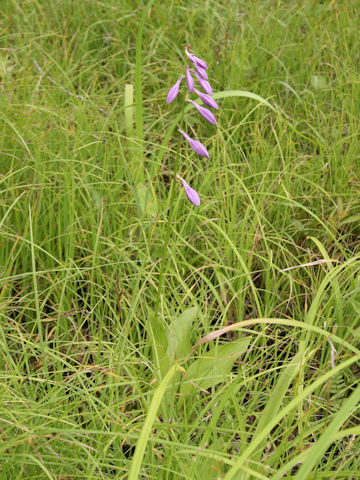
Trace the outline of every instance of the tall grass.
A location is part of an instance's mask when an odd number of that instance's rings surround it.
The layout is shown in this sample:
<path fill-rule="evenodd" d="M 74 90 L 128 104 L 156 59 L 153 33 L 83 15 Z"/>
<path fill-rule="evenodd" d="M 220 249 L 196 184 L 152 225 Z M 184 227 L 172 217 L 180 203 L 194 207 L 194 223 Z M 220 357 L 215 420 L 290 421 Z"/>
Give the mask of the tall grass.
<path fill-rule="evenodd" d="M 358 6 L 356 1 L 330 2 L 214 1 L 155 0 L 149 4 L 127 0 L 86 1 L 7 0 L 1 5 L 0 70 L 1 175 L 0 234 L 1 277 L 0 286 L 0 470 L 0 479 L 237 479 L 360 479 L 359 440 L 360 280 L 359 149 Z M 220 110 L 216 134 L 202 122 L 199 134 L 210 151 L 210 160 L 196 157 L 185 145 L 180 155 L 186 176 L 201 194 L 201 207 L 193 208 L 178 185 L 164 271 L 163 296 L 157 309 L 159 274 L 169 209 L 169 191 L 177 139 L 178 105 L 165 106 L 165 97 L 183 65 L 183 47 L 187 44 L 207 61 Z M 189 133 L 200 121 L 188 112 L 186 118 Z"/>

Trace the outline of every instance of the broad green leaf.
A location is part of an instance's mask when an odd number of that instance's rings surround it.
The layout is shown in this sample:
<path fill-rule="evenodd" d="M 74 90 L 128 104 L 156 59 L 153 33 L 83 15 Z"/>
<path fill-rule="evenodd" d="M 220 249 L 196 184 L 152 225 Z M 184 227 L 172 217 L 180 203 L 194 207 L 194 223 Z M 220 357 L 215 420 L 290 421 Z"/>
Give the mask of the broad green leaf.
<path fill-rule="evenodd" d="M 192 307 L 185 310 L 183 313 L 173 320 L 167 333 L 168 343 L 167 354 L 171 362 L 175 359 L 179 362 L 183 361 L 188 356 L 191 351 L 191 345 L 190 341 L 193 324 L 198 312 L 197 307 Z"/>
<path fill-rule="evenodd" d="M 358 224 L 360 223 L 360 214 L 355 214 L 347 217 L 338 224 L 341 226 L 351 223 Z"/>
<path fill-rule="evenodd" d="M 158 210 L 158 204 L 157 200 L 152 191 L 150 186 L 147 186 L 141 183 L 136 186 L 136 193 L 137 197 L 143 216 L 148 215 L 152 217 L 156 217 Z"/>
<path fill-rule="evenodd" d="M 238 340 L 219 347 L 212 347 L 209 352 L 202 357 L 195 360 L 186 371 L 185 379 L 180 391 L 182 395 L 188 395 L 196 391 L 196 386 L 205 389 L 224 381 L 231 371 L 234 363 L 241 354 L 245 352 L 249 344 L 249 338 L 242 338 Z"/>
<path fill-rule="evenodd" d="M 225 91 L 217 92 L 213 94 L 214 99 L 218 99 L 232 97 L 241 97 L 254 100 L 266 106 L 272 110 L 277 113 L 281 113 L 276 108 L 265 99 L 259 95 L 249 91 L 239 90 L 227 90 Z"/>
<path fill-rule="evenodd" d="M 154 314 L 150 314 L 147 325 L 148 337 L 151 343 L 152 349 L 152 359 L 157 366 L 158 372 L 157 372 L 161 377 L 165 375 L 169 368 L 170 364 L 166 351 L 167 347 L 166 325 Z"/>

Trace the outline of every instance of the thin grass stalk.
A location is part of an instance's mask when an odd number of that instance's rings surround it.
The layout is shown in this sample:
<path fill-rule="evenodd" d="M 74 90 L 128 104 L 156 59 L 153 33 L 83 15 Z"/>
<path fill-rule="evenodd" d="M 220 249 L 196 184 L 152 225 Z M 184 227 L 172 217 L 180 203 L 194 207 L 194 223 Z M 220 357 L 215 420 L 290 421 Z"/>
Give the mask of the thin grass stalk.
<path fill-rule="evenodd" d="M 178 135 L 177 151 L 176 153 L 174 167 L 173 177 L 170 189 L 170 198 L 169 213 L 167 221 L 167 224 L 161 259 L 159 279 L 156 301 L 155 306 L 155 318 L 157 317 L 159 309 L 164 280 L 164 275 L 166 256 L 167 251 L 170 237 L 171 225 L 173 217 L 174 212 L 174 208 L 176 185 L 177 178 L 176 176 L 178 172 L 180 160 L 181 137 L 182 136 Z M 184 117 L 185 102 L 183 99 L 180 121 L 181 125 Z"/>
<path fill-rule="evenodd" d="M 135 184 L 143 183 L 145 177 L 143 161 L 143 144 L 144 138 L 143 115 L 142 83 L 142 38 L 145 21 L 148 17 L 149 10 L 154 2 L 154 0 L 150 0 L 145 7 L 143 11 L 139 25 L 137 36 L 136 49 L 135 76 L 135 98 L 136 108 L 135 112 L 136 134 L 139 144 L 137 147 L 137 153 L 138 167 L 136 170 L 137 176 L 135 179 Z"/>

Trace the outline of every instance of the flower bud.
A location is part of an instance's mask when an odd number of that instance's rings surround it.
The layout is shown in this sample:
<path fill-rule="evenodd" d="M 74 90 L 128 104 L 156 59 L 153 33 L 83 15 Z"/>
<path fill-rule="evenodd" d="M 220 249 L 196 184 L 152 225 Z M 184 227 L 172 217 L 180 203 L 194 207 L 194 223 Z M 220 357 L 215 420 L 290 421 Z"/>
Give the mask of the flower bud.
<path fill-rule="evenodd" d="M 196 58 L 194 55 L 189 53 L 187 49 L 188 48 L 185 48 L 185 52 L 187 56 L 188 60 L 195 64 Z"/>
<path fill-rule="evenodd" d="M 203 68 L 198 65 L 200 64 L 195 63 L 195 66 L 197 71 L 201 77 L 202 79 L 207 80 L 208 80 L 208 76 L 206 70 Z"/>
<path fill-rule="evenodd" d="M 201 87 L 208 95 L 212 95 L 213 91 L 211 86 L 209 82 L 201 77 L 196 71 L 193 71 L 193 72 L 197 79 Z"/>
<path fill-rule="evenodd" d="M 177 174 L 177 178 L 180 179 L 185 189 L 186 194 L 188 198 L 195 206 L 199 206 L 200 204 L 200 198 L 197 192 L 191 187 L 190 187 L 184 179 L 178 175 Z"/>
<path fill-rule="evenodd" d="M 208 109 L 204 107 L 202 107 L 192 100 L 188 100 L 199 112 L 202 116 L 204 118 L 210 123 L 214 125 L 216 125 L 216 120 L 212 112 Z"/>
<path fill-rule="evenodd" d="M 185 52 L 189 61 L 190 61 L 196 65 L 200 66 L 203 69 L 207 70 L 208 68 L 208 67 L 205 61 L 200 58 L 195 56 L 194 54 L 190 54 L 187 49 L 188 48 L 185 48 Z"/>
<path fill-rule="evenodd" d="M 179 91 L 180 84 L 182 80 L 183 76 L 181 76 L 177 81 L 170 89 L 167 96 L 166 103 L 168 104 L 172 102 L 177 96 Z"/>
<path fill-rule="evenodd" d="M 194 92 L 194 81 L 190 72 L 189 68 L 187 66 L 186 69 L 186 81 L 189 92 L 192 93 Z"/>
<path fill-rule="evenodd" d="M 204 145 L 200 142 L 190 137 L 184 132 L 181 130 L 179 130 L 180 132 L 189 143 L 192 149 L 199 155 L 203 157 L 209 158 L 209 154 L 207 150 Z"/>
<path fill-rule="evenodd" d="M 204 60 L 203 60 L 200 58 L 199 58 L 194 55 L 193 55 L 195 62 L 197 65 L 206 70 L 208 69 L 208 67 Z"/>
<path fill-rule="evenodd" d="M 206 94 L 196 89 L 194 89 L 195 92 L 203 102 L 205 104 L 210 107 L 215 109 L 219 109 L 219 107 L 215 100 L 209 95 Z"/>

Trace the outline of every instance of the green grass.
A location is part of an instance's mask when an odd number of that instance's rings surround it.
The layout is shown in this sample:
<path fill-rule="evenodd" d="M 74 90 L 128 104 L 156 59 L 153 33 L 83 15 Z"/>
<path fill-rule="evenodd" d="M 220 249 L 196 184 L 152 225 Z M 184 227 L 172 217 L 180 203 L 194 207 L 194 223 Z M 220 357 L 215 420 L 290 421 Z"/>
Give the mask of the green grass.
<path fill-rule="evenodd" d="M 7 0 L 0 5 L 0 191 L 0 480 L 146 479 L 233 480 L 268 479 L 360 479 L 360 327 L 360 138 L 360 84 L 358 67 L 359 37 L 358 2 L 272 1 L 154 0 L 152 6 L 130 0 L 79 1 Z M 183 71 L 186 44 L 207 61 L 219 108 L 217 128 L 206 124 L 189 108 L 185 115 L 186 130 L 202 140 L 210 152 L 210 160 L 198 157 L 181 141 L 180 174 L 201 194 L 201 207 L 192 207 L 178 181 L 165 263 L 161 266 L 181 111 L 179 100 L 166 105 L 166 93 Z M 163 290 L 158 298 L 158 287 L 163 267 Z"/>

